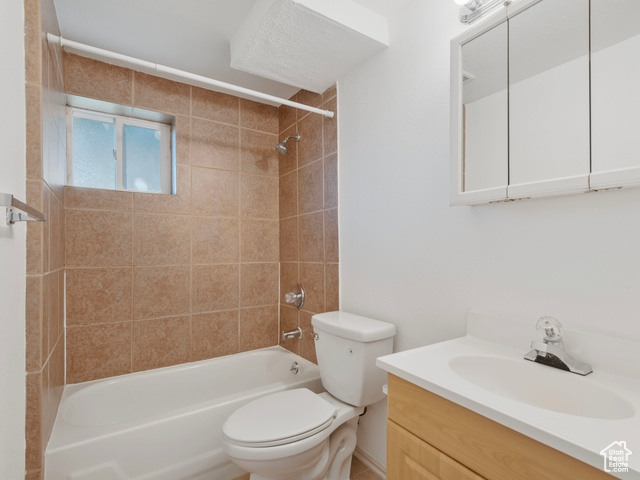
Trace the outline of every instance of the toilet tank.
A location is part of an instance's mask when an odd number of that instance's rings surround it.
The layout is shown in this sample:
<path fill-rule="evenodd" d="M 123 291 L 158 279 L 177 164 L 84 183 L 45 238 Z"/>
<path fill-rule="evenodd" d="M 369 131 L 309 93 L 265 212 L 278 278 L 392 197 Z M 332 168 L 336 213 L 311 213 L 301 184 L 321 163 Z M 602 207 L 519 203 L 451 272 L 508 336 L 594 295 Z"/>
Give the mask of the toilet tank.
<path fill-rule="evenodd" d="M 377 357 L 392 353 L 395 326 L 389 323 L 345 312 L 328 312 L 312 316 L 312 324 L 315 335 L 315 344 L 317 359 L 323 386 L 332 395 L 342 401 L 355 406 L 362 407 L 372 404 L 384 398 L 382 388 L 386 381 L 386 372 L 375 365 Z"/>

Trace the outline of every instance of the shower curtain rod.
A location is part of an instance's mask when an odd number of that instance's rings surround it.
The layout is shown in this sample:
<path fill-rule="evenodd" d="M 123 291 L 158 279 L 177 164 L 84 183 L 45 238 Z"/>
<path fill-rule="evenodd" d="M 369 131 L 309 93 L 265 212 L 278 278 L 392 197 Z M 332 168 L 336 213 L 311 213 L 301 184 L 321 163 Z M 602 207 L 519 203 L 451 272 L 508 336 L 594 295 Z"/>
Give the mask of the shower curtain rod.
<path fill-rule="evenodd" d="M 62 47 L 68 47 L 96 55 L 103 58 L 113 59 L 128 65 L 141 67 L 147 70 L 151 70 L 203 84 L 221 88 L 239 93 L 255 98 L 257 98 L 285 105 L 325 116 L 332 119 L 335 115 L 333 111 L 320 109 L 267 94 L 217 80 L 191 73 L 179 70 L 174 68 L 124 55 L 66 39 L 62 37 L 48 33 L 47 38 L 48 43 L 53 44 L 58 44 Z"/>

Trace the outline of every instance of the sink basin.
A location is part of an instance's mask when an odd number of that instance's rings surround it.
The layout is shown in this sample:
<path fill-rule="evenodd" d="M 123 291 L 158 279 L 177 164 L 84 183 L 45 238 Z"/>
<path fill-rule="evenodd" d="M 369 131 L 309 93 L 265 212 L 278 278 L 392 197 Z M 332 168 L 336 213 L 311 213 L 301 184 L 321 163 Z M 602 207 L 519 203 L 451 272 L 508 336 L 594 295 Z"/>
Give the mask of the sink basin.
<path fill-rule="evenodd" d="M 462 378 L 480 387 L 513 400 L 519 401 L 538 407 L 566 414 L 597 419 L 623 419 L 635 416 L 635 408 L 628 400 L 609 390 L 592 382 L 588 378 L 550 367 L 523 360 L 492 356 L 470 355 L 453 357 L 449 362 L 450 368 Z"/>

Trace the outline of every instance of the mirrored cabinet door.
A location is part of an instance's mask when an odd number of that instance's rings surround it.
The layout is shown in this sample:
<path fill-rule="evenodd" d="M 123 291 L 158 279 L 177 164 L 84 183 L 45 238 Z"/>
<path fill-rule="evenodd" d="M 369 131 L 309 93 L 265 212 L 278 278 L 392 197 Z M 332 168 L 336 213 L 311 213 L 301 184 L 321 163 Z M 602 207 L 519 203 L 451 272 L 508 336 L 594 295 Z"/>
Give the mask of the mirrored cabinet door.
<path fill-rule="evenodd" d="M 506 186 L 508 182 L 508 120 L 507 61 L 507 23 L 503 22 L 477 37 L 462 46 L 463 152 L 463 166 L 462 191 L 468 192 Z"/>
<path fill-rule="evenodd" d="M 591 74 L 592 90 L 591 94 L 592 108 L 592 168 L 591 185 L 593 189 L 614 187 L 636 183 L 640 183 L 640 142 L 638 138 L 640 131 L 640 95 L 638 85 L 640 77 L 640 0 L 591 0 Z"/>
<path fill-rule="evenodd" d="M 517 198 L 569 192 L 573 189 L 587 191 L 590 167 L 589 130 L 589 0 L 545 0 L 538 2 L 521 2 L 528 7 L 509 17 L 509 198 Z"/>

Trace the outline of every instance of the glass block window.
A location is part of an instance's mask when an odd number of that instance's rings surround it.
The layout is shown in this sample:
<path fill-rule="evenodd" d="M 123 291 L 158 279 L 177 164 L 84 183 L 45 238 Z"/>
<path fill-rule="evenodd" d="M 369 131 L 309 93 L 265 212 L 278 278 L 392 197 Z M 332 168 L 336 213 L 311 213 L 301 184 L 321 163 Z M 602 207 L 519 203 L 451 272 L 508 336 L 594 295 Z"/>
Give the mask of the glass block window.
<path fill-rule="evenodd" d="M 171 125 L 123 116 L 93 112 L 71 107 L 69 111 L 70 121 L 70 136 L 69 183 L 73 186 L 170 194 L 173 190 L 172 180 Z"/>

